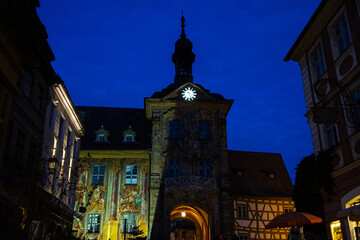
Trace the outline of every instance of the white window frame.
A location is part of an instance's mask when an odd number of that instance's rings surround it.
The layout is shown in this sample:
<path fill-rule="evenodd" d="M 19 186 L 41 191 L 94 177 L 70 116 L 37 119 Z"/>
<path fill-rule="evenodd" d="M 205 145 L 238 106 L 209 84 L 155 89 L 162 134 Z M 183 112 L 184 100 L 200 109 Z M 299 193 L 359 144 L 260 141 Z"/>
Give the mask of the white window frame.
<path fill-rule="evenodd" d="M 137 218 L 136 214 L 130 213 L 124 213 L 122 217 L 122 226 L 121 228 L 123 233 L 125 232 L 125 228 L 124 230 L 125 224 L 125 219 L 127 220 L 126 233 L 130 233 L 133 232 L 134 228 L 134 226 L 135 228 L 137 223 L 136 218 Z"/>
<path fill-rule="evenodd" d="M 330 39 L 331 47 L 333 55 L 333 59 L 334 61 L 347 50 L 352 43 L 352 38 L 348 19 L 346 11 L 346 6 L 344 5 L 338 12 L 328 26 L 328 31 Z M 347 29 L 349 36 L 349 43 L 347 47 L 342 51 L 340 51 L 338 43 L 338 39 L 339 39 L 336 32 L 336 27 L 340 21 L 344 16 L 347 25 Z"/>
<path fill-rule="evenodd" d="M 126 185 L 137 185 L 138 175 L 138 166 L 136 165 L 126 165 L 125 182 Z"/>
<path fill-rule="evenodd" d="M 237 205 L 237 218 L 241 218 L 243 219 L 248 218 L 248 209 L 246 205 Z"/>
<path fill-rule="evenodd" d="M 89 213 L 87 219 L 87 233 L 100 233 L 101 231 L 101 214 L 93 213 Z"/>
<path fill-rule="evenodd" d="M 92 171 L 92 175 L 91 184 L 94 185 L 104 185 L 105 175 L 105 165 L 93 165 Z M 97 171 L 94 170 L 97 169 Z"/>

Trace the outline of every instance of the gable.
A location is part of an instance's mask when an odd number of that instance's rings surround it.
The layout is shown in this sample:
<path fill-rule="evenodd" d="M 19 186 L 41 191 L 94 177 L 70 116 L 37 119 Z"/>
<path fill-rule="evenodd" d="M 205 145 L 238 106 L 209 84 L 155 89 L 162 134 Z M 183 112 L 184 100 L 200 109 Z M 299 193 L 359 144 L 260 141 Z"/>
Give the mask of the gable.
<path fill-rule="evenodd" d="M 209 90 L 205 90 L 204 88 L 199 85 L 189 82 L 187 82 L 178 87 L 166 95 L 161 99 L 166 100 L 170 100 L 182 102 L 193 102 L 216 101 L 218 100 L 211 95 Z"/>

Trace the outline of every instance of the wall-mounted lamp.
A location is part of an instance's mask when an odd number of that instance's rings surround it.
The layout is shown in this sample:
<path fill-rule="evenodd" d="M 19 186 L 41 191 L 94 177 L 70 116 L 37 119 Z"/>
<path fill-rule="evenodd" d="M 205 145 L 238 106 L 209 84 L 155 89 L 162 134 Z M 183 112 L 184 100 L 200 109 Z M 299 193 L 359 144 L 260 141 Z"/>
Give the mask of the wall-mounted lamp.
<path fill-rule="evenodd" d="M 54 174 L 57 168 L 57 166 L 59 163 L 59 162 L 56 157 L 51 157 L 47 160 L 48 164 L 48 168 L 49 172 L 50 175 Z"/>

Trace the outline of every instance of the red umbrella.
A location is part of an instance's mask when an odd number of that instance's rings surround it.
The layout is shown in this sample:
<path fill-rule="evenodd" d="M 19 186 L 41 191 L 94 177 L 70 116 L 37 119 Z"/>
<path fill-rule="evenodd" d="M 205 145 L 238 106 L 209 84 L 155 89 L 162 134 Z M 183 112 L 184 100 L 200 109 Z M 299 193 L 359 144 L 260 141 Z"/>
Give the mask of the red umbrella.
<path fill-rule="evenodd" d="M 278 228 L 287 227 L 294 227 L 312 224 L 317 223 L 321 223 L 322 219 L 316 216 L 309 213 L 299 212 L 288 212 L 277 216 L 272 220 L 265 226 L 266 229 L 275 228 L 280 227 Z"/>

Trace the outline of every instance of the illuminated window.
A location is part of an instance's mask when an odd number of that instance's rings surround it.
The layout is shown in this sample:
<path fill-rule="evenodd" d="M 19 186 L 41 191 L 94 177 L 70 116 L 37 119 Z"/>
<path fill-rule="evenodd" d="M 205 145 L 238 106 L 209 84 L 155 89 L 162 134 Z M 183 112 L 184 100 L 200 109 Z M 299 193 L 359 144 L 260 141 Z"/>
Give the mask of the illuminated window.
<path fill-rule="evenodd" d="M 210 177 L 212 176 L 211 161 L 209 160 L 201 160 L 200 163 L 200 174 L 201 176 Z"/>
<path fill-rule="evenodd" d="M 87 232 L 90 233 L 100 233 L 101 217 L 101 215 L 99 214 L 90 214 L 88 215 L 87 228 Z"/>
<path fill-rule="evenodd" d="M 209 121 L 199 121 L 198 124 L 198 130 L 199 138 L 202 139 L 209 139 L 210 135 Z"/>
<path fill-rule="evenodd" d="M 343 240 L 342 236 L 341 227 L 340 221 L 333 221 L 335 222 L 331 222 L 330 224 L 332 239 L 335 240 Z"/>
<path fill-rule="evenodd" d="M 133 232 L 134 227 L 136 227 L 136 215 L 134 214 L 123 214 L 122 229 L 123 233 L 129 233 Z M 126 225 L 125 223 L 126 221 Z"/>
<path fill-rule="evenodd" d="M 181 134 L 181 124 L 179 120 L 173 120 L 169 122 L 169 138 L 176 139 L 180 138 Z"/>
<path fill-rule="evenodd" d="M 103 165 L 95 165 L 93 166 L 92 179 L 92 185 L 103 185 L 104 183 L 104 174 L 105 166 Z"/>
<path fill-rule="evenodd" d="M 340 54 L 345 51 L 348 46 L 349 46 L 351 42 L 349 30 L 347 21 L 344 15 L 343 15 L 337 23 L 334 28 L 336 36 L 336 39 L 338 50 Z"/>
<path fill-rule="evenodd" d="M 127 164 L 126 169 L 125 184 L 132 185 L 136 185 L 137 183 L 137 169 L 138 169 L 136 165 L 128 165 Z"/>
<path fill-rule="evenodd" d="M 247 207 L 244 205 L 238 205 L 237 208 L 237 217 L 240 218 L 247 218 L 248 216 Z"/>
<path fill-rule="evenodd" d="M 169 176 L 172 177 L 180 176 L 181 168 L 181 161 L 177 159 L 170 159 L 169 162 Z"/>
<path fill-rule="evenodd" d="M 325 63 L 322 49 L 320 45 L 314 50 L 312 57 L 313 57 L 313 61 L 315 73 L 315 80 L 319 79 L 325 72 L 326 71 L 325 67 Z"/>

